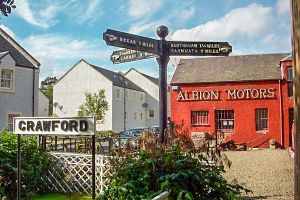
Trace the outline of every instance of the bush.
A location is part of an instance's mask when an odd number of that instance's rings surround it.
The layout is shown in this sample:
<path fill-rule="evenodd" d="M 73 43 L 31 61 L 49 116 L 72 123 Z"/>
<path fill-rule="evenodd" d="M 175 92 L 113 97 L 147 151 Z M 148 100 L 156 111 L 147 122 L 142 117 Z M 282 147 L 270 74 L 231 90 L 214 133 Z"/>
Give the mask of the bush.
<path fill-rule="evenodd" d="M 242 190 L 249 191 L 237 184 L 229 184 L 221 175 L 224 170 L 223 166 L 208 165 L 208 161 L 202 156 L 195 158 L 190 155 L 183 155 L 179 146 L 177 145 L 168 149 L 158 148 L 155 152 L 143 151 L 138 155 L 133 155 L 125 159 L 125 161 L 118 166 L 111 180 L 108 190 L 99 196 L 98 200 L 122 200 L 128 199 L 132 200 L 151 199 L 162 192 L 168 190 L 170 191 L 170 199 L 197 199 L 201 200 L 208 199 L 210 200 L 219 199 L 229 200 L 240 199 L 240 194 Z"/>
<path fill-rule="evenodd" d="M 22 199 L 27 199 L 31 196 L 39 192 L 43 192 L 45 189 L 40 179 L 40 178 L 53 163 L 51 156 L 45 152 L 40 152 L 38 148 L 36 137 L 21 136 L 21 167 L 22 179 L 21 183 L 22 187 Z M 17 192 L 17 186 L 16 182 L 17 176 L 17 135 L 9 133 L 5 130 L 1 130 L 0 135 L 0 188 L 2 188 L 7 196 L 11 199 L 15 199 Z"/>

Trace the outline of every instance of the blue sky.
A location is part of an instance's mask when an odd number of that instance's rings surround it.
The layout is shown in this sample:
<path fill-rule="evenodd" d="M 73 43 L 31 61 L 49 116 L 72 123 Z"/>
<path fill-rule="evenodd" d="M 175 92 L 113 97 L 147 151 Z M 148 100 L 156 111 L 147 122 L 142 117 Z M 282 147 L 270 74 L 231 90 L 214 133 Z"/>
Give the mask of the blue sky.
<path fill-rule="evenodd" d="M 0 27 L 4 29 L 41 63 L 40 79 L 43 79 L 48 76 L 61 76 L 82 58 L 92 64 L 118 72 L 119 71 L 125 72 L 133 67 L 144 73 L 158 77 L 158 65 L 154 58 L 122 64 L 113 65 L 110 60 L 110 55 L 119 48 L 107 46 L 101 36 L 108 28 L 157 39 L 156 28 L 160 25 L 166 25 L 169 29 L 167 40 L 200 41 L 221 41 L 228 42 L 233 48 L 232 55 L 291 52 L 289 0 L 127 0 L 43 0 L 15 0 L 16 8 L 9 17 L 0 17 Z M 172 57 L 169 63 L 168 72 L 169 80 L 173 73 L 180 57 Z"/>

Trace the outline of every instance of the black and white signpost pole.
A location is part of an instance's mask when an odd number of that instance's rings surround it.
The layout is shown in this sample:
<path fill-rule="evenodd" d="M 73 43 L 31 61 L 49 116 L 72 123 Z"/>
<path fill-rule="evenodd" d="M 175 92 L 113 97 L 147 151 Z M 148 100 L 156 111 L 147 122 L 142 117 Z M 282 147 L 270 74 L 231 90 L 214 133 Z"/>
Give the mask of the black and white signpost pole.
<path fill-rule="evenodd" d="M 164 133 L 167 127 L 167 65 L 169 61 L 169 57 L 167 49 L 167 44 L 165 38 L 168 34 L 168 28 L 165 26 L 161 26 L 157 28 L 157 34 L 160 38 L 161 39 L 158 44 L 158 56 L 156 59 L 158 63 L 159 67 L 159 119 L 159 142 L 161 143 L 165 142 Z"/>
<path fill-rule="evenodd" d="M 20 200 L 21 198 L 21 148 L 20 150 L 21 146 L 21 136 L 19 133 L 17 136 L 17 200 Z"/>

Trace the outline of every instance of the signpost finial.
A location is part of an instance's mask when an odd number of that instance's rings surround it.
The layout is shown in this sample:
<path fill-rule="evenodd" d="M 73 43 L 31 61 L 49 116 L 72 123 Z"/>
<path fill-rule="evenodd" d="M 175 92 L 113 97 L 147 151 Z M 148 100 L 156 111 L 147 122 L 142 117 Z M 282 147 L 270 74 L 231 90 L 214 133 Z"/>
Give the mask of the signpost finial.
<path fill-rule="evenodd" d="M 169 31 L 167 27 L 163 25 L 162 25 L 158 27 L 156 33 L 157 31 L 157 35 L 162 39 L 163 39 L 168 35 Z"/>

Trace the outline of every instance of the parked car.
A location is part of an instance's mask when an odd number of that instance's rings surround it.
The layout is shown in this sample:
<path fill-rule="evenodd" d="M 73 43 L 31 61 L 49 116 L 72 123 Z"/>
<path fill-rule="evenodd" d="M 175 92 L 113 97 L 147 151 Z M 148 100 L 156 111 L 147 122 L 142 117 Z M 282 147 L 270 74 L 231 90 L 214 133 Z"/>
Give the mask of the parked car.
<path fill-rule="evenodd" d="M 120 132 L 120 139 L 121 147 L 125 145 L 128 141 L 132 141 L 130 142 L 135 146 L 136 146 L 138 142 L 137 143 L 138 138 L 142 135 L 143 131 L 147 129 L 143 128 L 135 128 L 133 129 L 129 129 L 125 130 L 125 133 L 124 131 Z"/>

